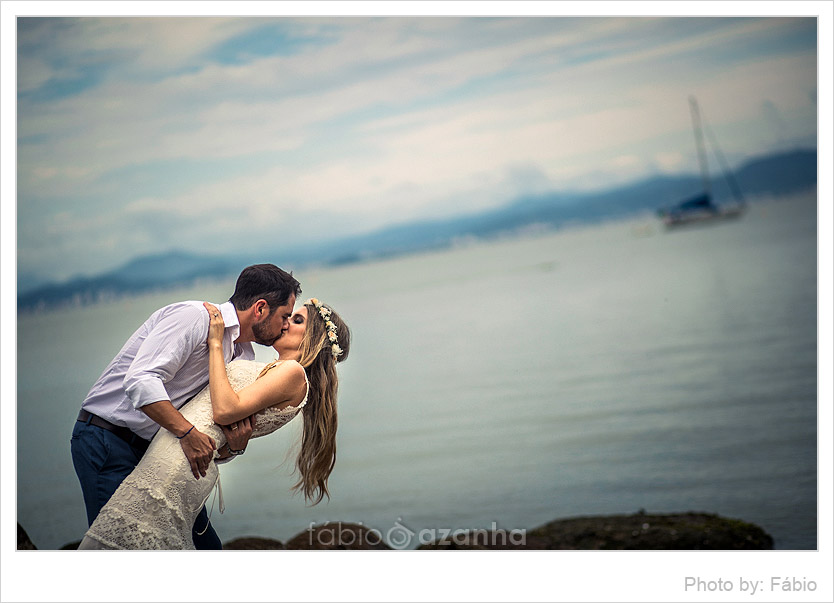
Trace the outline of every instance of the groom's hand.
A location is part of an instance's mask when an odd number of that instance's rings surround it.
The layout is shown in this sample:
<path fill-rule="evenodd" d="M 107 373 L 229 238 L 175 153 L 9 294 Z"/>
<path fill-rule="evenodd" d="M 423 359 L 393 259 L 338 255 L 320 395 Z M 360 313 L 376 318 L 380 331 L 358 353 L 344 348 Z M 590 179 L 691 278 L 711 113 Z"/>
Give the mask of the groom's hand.
<path fill-rule="evenodd" d="M 182 448 L 189 463 L 193 474 L 196 479 L 205 475 L 213 456 L 216 445 L 213 438 L 199 431 L 176 410 L 168 399 L 144 405 L 140 408 L 149 418 L 178 437 Z"/>
<path fill-rule="evenodd" d="M 190 465 L 193 474 L 195 478 L 205 477 L 209 464 L 213 458 L 216 447 L 214 439 L 194 428 L 185 436 L 180 441 L 181 446 Z"/>

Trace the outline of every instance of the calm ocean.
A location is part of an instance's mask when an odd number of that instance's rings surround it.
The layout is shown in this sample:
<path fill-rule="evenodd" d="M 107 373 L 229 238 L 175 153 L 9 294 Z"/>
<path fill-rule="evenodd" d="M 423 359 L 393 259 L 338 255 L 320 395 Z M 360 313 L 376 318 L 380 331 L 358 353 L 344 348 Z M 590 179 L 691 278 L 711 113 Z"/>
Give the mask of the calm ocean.
<path fill-rule="evenodd" d="M 342 371 L 338 460 L 331 481 L 332 501 L 311 508 L 289 493 L 292 463 L 284 461 L 299 433 L 294 423 L 269 438 L 253 441 L 246 456 L 221 469 L 226 512 L 213 511 L 212 521 L 223 541 L 252 534 L 286 541 L 314 523 L 342 520 L 376 528 L 396 546 L 413 549 L 431 531 L 485 528 L 530 529 L 554 519 L 596 514 L 708 511 L 757 523 L 774 537 L 778 549 L 817 548 L 817 200 L 812 195 L 757 203 L 740 221 L 665 233 L 652 217 L 568 229 L 518 239 L 471 243 L 454 249 L 346 267 L 297 271 L 306 297 L 317 296 L 332 304 L 353 327 L 353 350 Z M 69 440 L 74 418 L 88 389 L 128 336 L 156 307 L 181 299 L 227 300 L 234 283 L 229 281 L 67 310 L 18 317 L 17 517 L 39 549 L 57 548 L 81 538 L 86 528 L 81 492 L 70 461 Z M 271 350 L 260 348 L 258 359 L 271 360 Z"/>

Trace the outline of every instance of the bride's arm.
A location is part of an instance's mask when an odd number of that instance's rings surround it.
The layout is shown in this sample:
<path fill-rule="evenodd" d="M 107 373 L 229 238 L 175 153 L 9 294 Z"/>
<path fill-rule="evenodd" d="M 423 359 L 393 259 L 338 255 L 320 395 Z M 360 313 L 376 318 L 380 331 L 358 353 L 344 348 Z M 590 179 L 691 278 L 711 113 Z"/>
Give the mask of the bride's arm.
<path fill-rule="evenodd" d="M 297 362 L 291 361 L 282 363 L 248 386 L 235 393 L 230 383 L 226 371 L 222 348 L 222 339 L 225 326 L 218 309 L 206 303 L 210 318 L 209 335 L 207 340 L 209 351 L 209 387 L 213 413 L 215 422 L 224 425 L 238 421 L 268 407 L 275 406 L 280 407 L 290 405 L 297 406 L 302 401 L 306 391 L 306 380 L 303 369 Z"/>

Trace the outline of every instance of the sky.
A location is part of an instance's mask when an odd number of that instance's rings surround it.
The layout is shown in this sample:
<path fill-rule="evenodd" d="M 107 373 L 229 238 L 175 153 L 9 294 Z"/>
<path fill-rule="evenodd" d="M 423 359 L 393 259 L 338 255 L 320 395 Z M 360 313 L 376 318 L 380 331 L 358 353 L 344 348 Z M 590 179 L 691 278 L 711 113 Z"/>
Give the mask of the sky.
<path fill-rule="evenodd" d="M 17 266 L 19 283 L 96 274 L 119 266 L 134 257 L 176 248 L 215 254 L 281 249 L 374 230 L 390 224 L 478 211 L 544 191 L 600 189 L 658 174 L 696 173 L 698 169 L 687 98 L 693 94 L 730 164 L 778 150 L 817 147 L 817 24 L 815 18 L 461 17 L 115 17 L 17 18 Z"/>

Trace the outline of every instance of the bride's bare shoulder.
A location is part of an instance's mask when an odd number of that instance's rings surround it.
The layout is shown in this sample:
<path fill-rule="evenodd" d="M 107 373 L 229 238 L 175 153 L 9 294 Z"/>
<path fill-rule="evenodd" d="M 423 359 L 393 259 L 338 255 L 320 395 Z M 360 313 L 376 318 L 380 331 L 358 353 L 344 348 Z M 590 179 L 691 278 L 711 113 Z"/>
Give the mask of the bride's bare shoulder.
<path fill-rule="evenodd" d="M 264 374 L 274 373 L 272 372 L 280 373 L 287 375 L 297 374 L 303 378 L 304 374 L 304 369 L 298 361 L 290 359 L 292 360 L 275 360 L 264 367 Z"/>
<path fill-rule="evenodd" d="M 296 360 L 288 360 L 284 361 L 277 361 L 263 374 L 259 380 L 263 382 L 263 385 L 275 390 L 279 393 L 279 403 L 287 401 L 293 402 L 302 399 L 306 395 L 307 381 L 304 368 Z"/>

